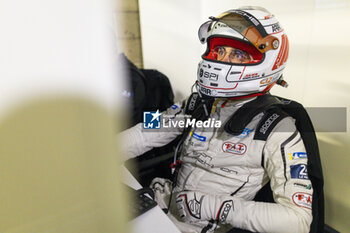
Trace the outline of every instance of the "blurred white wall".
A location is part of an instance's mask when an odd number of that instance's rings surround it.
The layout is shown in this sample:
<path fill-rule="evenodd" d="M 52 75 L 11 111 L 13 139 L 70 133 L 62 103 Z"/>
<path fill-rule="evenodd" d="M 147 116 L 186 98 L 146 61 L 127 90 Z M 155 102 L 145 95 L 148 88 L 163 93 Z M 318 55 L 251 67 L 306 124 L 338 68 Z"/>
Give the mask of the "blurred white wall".
<path fill-rule="evenodd" d="M 201 6 L 200 1 L 190 1 L 182 0 L 172 1 L 150 0 L 139 0 L 140 20 L 141 27 L 142 47 L 144 59 L 144 68 L 155 68 L 167 75 L 174 89 L 175 95 L 178 100 L 182 99 L 190 93 L 190 89 L 196 78 L 196 70 L 201 52 L 201 45 L 198 41 L 197 36 L 197 31 L 201 21 Z"/>
<path fill-rule="evenodd" d="M 0 43 L 0 179 L 0 232 L 5 233 L 49 232 L 72 233 L 127 232 L 126 225 L 125 197 L 121 190 L 120 162 L 115 139 L 116 110 L 122 110 L 118 96 L 122 83 L 122 78 L 118 73 L 113 54 L 115 47 L 112 40 L 112 24 L 109 10 L 113 8 L 112 2 L 97 0 L 17 0 L 1 0 L 0 5 L 0 26 L 1 30 Z"/>
<path fill-rule="evenodd" d="M 0 3 L 0 26 L 2 30 L 2 35 L 0 39 L 0 57 L 2 84 L 0 88 L 1 93 L 5 93 L 0 100 L 0 110 L 21 101 L 35 96 L 60 95 L 71 94 L 89 97 L 110 108 L 115 105 L 117 100 L 116 69 L 110 69 L 115 66 L 112 56 L 113 54 L 112 27 L 107 10 L 112 3 L 107 0 L 103 1 L 87 0 L 89 1 L 76 0 L 72 2 L 67 0 L 59 1 L 54 0 L 50 1 L 36 0 L 15 2 L 5 0 Z"/>
<path fill-rule="evenodd" d="M 211 16 L 216 16 L 223 11 L 241 6 L 252 5 L 259 5 L 266 8 L 276 16 L 285 29 L 290 41 L 290 54 L 284 76 L 289 85 L 287 89 L 277 86 L 272 89 L 271 93 L 296 100 L 308 107 L 350 107 L 350 46 L 350 34 L 349 30 L 350 16 L 350 0 L 305 0 L 289 1 L 267 0 L 263 1 L 241 0 L 232 1 L 228 0 L 213 1 L 209 0 L 192 1 L 178 0 L 139 0 L 144 64 L 145 68 L 157 69 L 167 75 L 172 83 L 177 101 L 189 95 L 191 86 L 196 79 L 197 65 L 205 47 L 199 43 L 197 36 L 198 27 Z M 320 147 L 325 180 L 326 210 L 326 223 L 342 232 L 350 232 L 350 199 L 350 173 L 349 169 L 350 163 L 350 139 L 349 126 L 347 132 L 329 133 L 317 133 Z M 346 117 L 348 122 L 350 117 Z"/>

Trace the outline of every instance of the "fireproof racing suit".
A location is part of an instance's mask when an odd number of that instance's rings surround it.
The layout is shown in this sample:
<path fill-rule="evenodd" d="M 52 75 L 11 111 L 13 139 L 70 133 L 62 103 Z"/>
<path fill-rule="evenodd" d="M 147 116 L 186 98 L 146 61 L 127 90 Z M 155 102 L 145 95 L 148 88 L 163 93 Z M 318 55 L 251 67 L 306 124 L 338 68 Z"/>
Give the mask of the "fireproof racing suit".
<path fill-rule="evenodd" d="M 312 199 L 313 189 L 307 173 L 307 154 L 299 132 L 296 128 L 294 119 L 290 117 L 283 118 L 273 129 L 266 141 L 254 140 L 255 131 L 263 113 L 258 114 L 253 118 L 240 135 L 234 136 L 226 132 L 223 127 L 230 117 L 245 103 L 253 99 L 233 100 L 217 99 L 213 105 L 210 117 L 221 122 L 221 127 L 210 130 L 194 127 L 184 141 L 180 158 L 182 165 L 178 174 L 177 184 L 173 191 L 173 200 L 169 215 L 182 232 L 199 232 L 207 226 L 209 232 L 215 229 L 215 222 L 220 226 L 214 232 L 220 232 L 228 226 L 249 230 L 255 232 L 308 232 L 312 219 Z M 148 132 L 141 123 L 121 133 L 123 134 L 126 158 L 131 158 L 141 154 L 155 147 L 163 146 L 182 133 L 183 129 L 179 127 L 175 127 Z M 156 178 L 152 185 L 155 189 L 157 202 L 162 206 L 166 205 L 170 190 L 170 182 Z M 254 198 L 257 193 L 269 180 L 275 203 L 255 202 Z M 186 119 L 183 108 L 180 104 L 176 104 L 163 113 L 174 116 L 173 121 L 181 121 Z M 264 123 L 268 125 L 274 118 L 269 119 Z"/>

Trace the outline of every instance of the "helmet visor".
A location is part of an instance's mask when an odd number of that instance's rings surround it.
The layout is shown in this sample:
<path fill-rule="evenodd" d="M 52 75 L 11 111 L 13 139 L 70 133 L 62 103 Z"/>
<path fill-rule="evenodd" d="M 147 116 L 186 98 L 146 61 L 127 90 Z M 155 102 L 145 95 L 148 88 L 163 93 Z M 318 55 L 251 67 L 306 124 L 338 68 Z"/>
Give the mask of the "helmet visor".
<path fill-rule="evenodd" d="M 204 44 L 209 35 L 209 30 L 210 32 L 211 24 L 214 22 L 211 20 L 206 22 L 201 25 L 198 31 L 198 36 L 201 43 Z"/>
<path fill-rule="evenodd" d="M 277 49 L 279 45 L 279 42 L 277 38 L 273 36 L 268 34 L 261 23 L 252 15 L 247 12 L 240 10 L 233 10 L 224 13 L 217 18 L 210 18 L 213 20 L 208 21 L 201 25 L 198 34 L 200 39 L 203 44 L 210 35 L 210 30 L 215 27 L 228 27 L 234 30 L 240 34 L 257 48 L 261 52 L 263 53 L 271 49 Z"/>

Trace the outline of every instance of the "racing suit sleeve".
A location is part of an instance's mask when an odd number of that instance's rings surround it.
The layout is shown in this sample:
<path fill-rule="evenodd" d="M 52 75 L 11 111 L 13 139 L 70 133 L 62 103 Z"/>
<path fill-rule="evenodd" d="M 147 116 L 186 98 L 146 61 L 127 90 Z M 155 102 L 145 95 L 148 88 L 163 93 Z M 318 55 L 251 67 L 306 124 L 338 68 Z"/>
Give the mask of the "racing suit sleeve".
<path fill-rule="evenodd" d="M 161 129 L 144 129 L 142 123 L 138 123 L 138 124 L 122 132 L 117 135 L 117 140 L 122 140 L 122 151 L 124 156 L 124 160 L 130 159 L 138 156 L 150 150 L 155 147 L 160 147 L 166 145 L 182 133 L 183 129 L 178 124 L 176 125 L 169 123 L 169 121 L 173 122 L 177 122 L 182 121 L 185 119 L 183 112 L 184 112 L 183 107 L 181 107 L 181 103 L 176 103 L 165 111 L 161 113 Z"/>
<path fill-rule="evenodd" d="M 233 212 L 227 222 L 236 227 L 253 231 L 262 232 L 309 232 L 309 228 L 312 220 L 312 214 L 311 207 L 313 190 L 307 174 L 307 154 L 300 134 L 296 129 L 293 118 L 287 117 L 277 124 L 267 140 L 263 151 L 264 155 L 264 167 L 269 178 L 274 199 L 276 203 L 267 203 L 250 201 L 246 201 L 240 198 L 233 197 L 234 205 Z"/>

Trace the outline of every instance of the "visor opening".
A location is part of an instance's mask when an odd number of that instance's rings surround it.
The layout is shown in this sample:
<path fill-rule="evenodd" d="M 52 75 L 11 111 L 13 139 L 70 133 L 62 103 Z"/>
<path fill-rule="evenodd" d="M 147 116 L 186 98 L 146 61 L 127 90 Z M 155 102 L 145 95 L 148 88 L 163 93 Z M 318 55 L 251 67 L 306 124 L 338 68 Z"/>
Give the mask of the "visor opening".
<path fill-rule="evenodd" d="M 252 45 L 232 38 L 218 37 L 210 37 L 212 38 L 208 38 L 208 49 L 205 55 L 204 54 L 204 58 L 212 60 L 216 60 L 216 59 L 213 54 L 213 49 L 217 46 L 227 46 L 239 49 L 244 51 L 250 54 L 253 59 L 251 62 L 247 63 L 248 64 L 257 63 L 261 61 L 263 57 L 263 54 L 257 49 Z"/>

